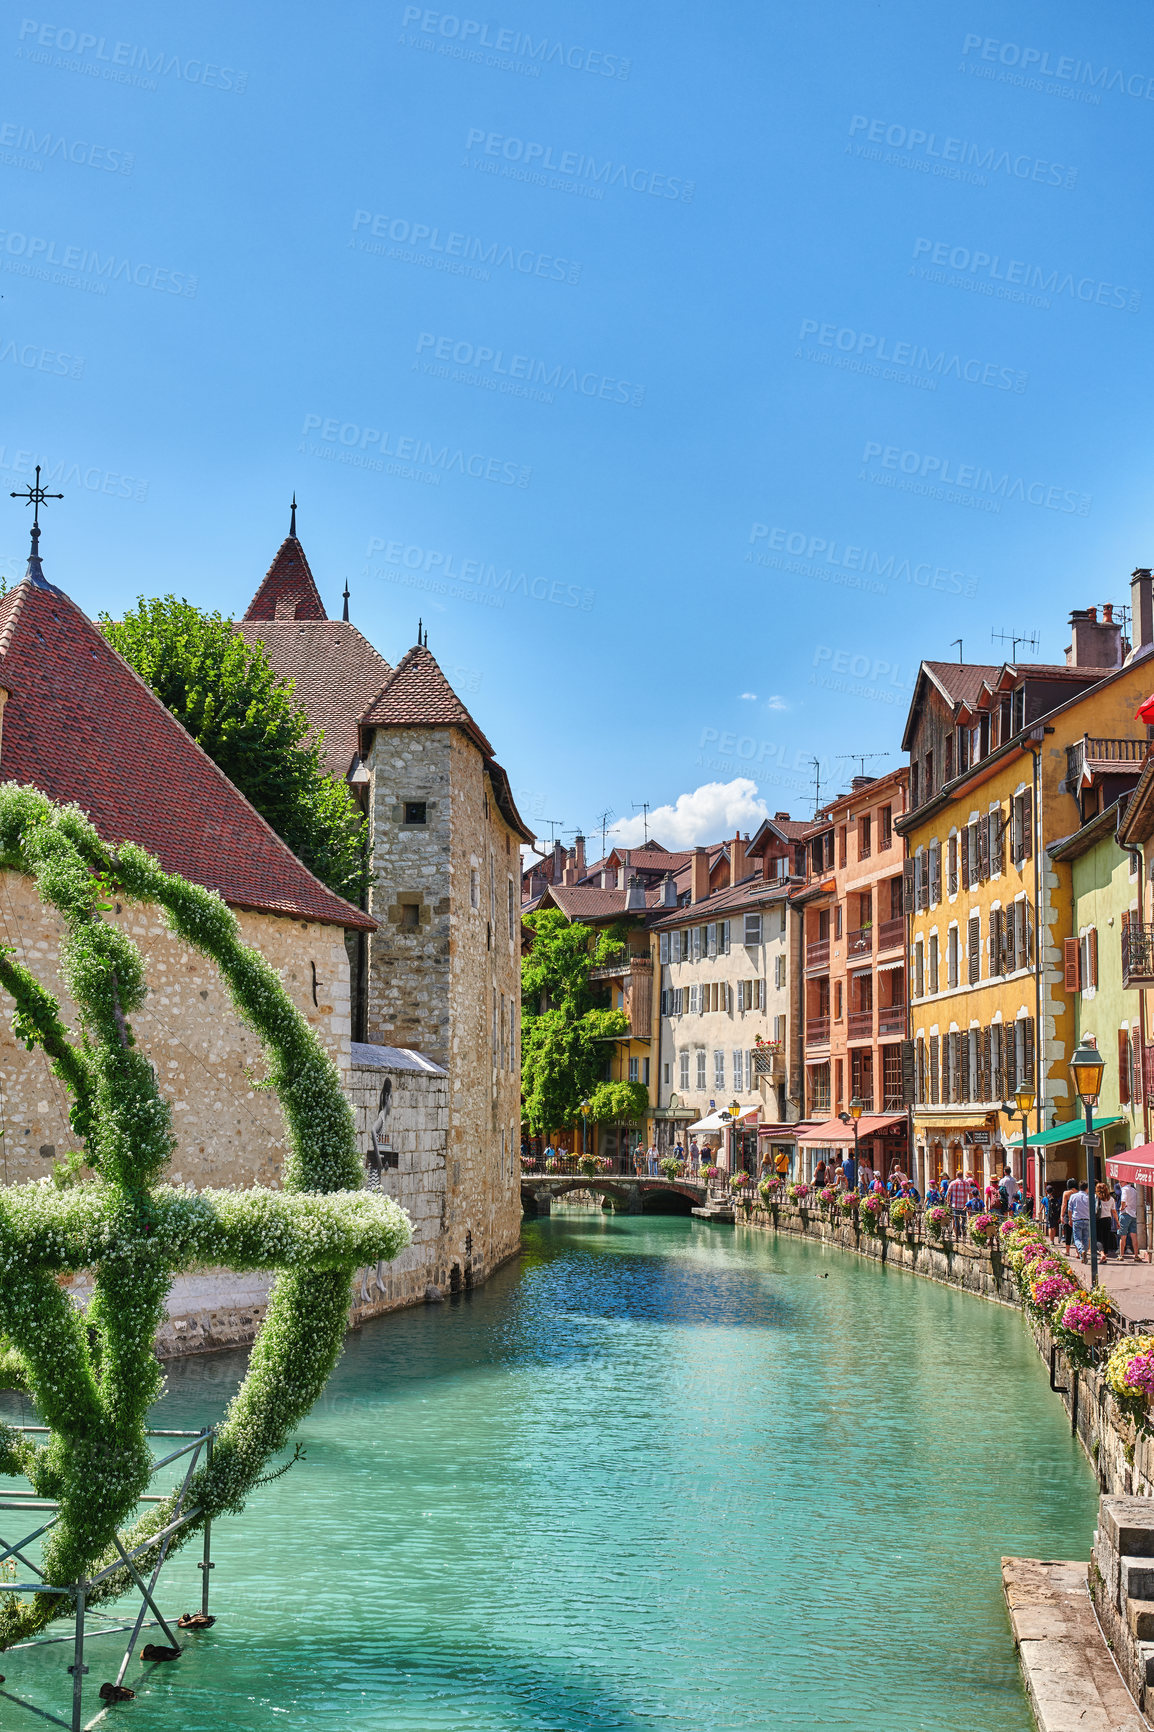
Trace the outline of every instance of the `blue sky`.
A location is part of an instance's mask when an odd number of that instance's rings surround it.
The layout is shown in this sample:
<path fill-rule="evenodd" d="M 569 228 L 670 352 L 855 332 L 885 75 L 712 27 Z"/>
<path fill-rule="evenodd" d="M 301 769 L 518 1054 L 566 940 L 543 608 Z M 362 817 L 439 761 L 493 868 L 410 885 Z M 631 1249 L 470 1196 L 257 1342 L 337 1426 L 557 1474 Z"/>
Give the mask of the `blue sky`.
<path fill-rule="evenodd" d="M 64 476 L 43 540 L 46 570 L 92 614 L 168 590 L 230 613 L 242 612 L 284 533 L 295 487 L 301 536 L 332 613 L 347 577 L 355 620 L 391 661 L 415 641 L 416 622 L 497 748 L 532 827 L 592 830 L 606 809 L 634 841 L 633 803 L 662 808 L 656 831 L 671 846 L 773 810 L 809 813 L 816 756 L 825 793 L 846 785 L 855 750 L 875 772 L 893 767 L 918 659 L 1009 655 L 991 632 L 1038 633 L 1040 658 L 1063 659 L 1070 608 L 1128 600 L 1130 569 L 1151 563 L 1149 389 L 1154 276 L 1148 176 L 1154 130 L 1154 14 L 1145 6 L 855 4 L 666 6 L 648 18 L 611 5 L 377 6 L 88 6 L 8 15 L 0 32 L 0 484 L 17 488 L 37 459 Z M 5 505 L 0 570 L 23 571 L 27 513 Z"/>

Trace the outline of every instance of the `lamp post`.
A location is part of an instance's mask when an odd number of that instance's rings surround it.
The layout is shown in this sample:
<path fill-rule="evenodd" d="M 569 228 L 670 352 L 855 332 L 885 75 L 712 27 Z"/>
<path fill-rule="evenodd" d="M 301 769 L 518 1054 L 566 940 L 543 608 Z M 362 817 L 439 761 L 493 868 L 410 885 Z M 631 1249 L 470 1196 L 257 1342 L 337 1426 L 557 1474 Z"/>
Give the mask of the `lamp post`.
<path fill-rule="evenodd" d="M 859 1128 L 859 1124 L 864 1108 L 864 1101 L 860 1098 L 855 1096 L 849 1103 L 849 1114 L 853 1125 L 854 1135 L 854 1158 L 855 1186 L 860 1185 Z"/>
<path fill-rule="evenodd" d="M 729 1164 L 731 1177 L 737 1170 L 738 1122 L 740 1115 L 740 1104 L 736 1098 L 731 1101 L 728 1110 L 731 1132 L 731 1139 Z"/>
<path fill-rule="evenodd" d="M 579 1109 L 582 1119 L 582 1156 L 584 1157 L 586 1153 L 586 1141 L 587 1117 L 590 1107 L 590 1102 L 586 1097 L 580 1104 Z"/>
<path fill-rule="evenodd" d="M 1036 1097 L 1036 1092 L 1029 1079 L 1023 1078 L 1015 1091 L 1013 1106 L 1009 1104 L 1003 1109 L 1011 1115 L 1015 1106 L 1022 1119 L 1022 1176 L 1023 1190 L 1026 1185 L 1028 1170 L 1028 1116 L 1034 1105 Z M 1040 1169 L 1036 1185 L 1036 1210 L 1040 1210 L 1042 1193 Z"/>
<path fill-rule="evenodd" d="M 1088 1037 L 1084 1037 L 1071 1059 L 1070 1068 L 1076 1093 L 1081 1097 L 1084 1109 L 1086 1130 L 1082 1140 L 1086 1149 L 1089 1199 L 1089 1230 L 1091 1286 L 1097 1285 L 1098 1260 L 1095 1137 L 1093 1130 L 1093 1108 L 1100 1094 L 1104 1070 L 1104 1062 L 1097 1048 Z"/>

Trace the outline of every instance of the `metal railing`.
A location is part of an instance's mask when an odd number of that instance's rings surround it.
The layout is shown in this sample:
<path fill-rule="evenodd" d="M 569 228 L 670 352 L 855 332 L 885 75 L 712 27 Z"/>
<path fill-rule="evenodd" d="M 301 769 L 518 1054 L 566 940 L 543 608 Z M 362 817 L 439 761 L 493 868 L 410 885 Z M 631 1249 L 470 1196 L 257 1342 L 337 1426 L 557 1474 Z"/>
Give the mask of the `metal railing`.
<path fill-rule="evenodd" d="M 874 1016 L 873 1007 L 868 1009 L 849 1011 L 847 1015 L 847 1038 L 851 1040 L 872 1037 L 874 1025 Z"/>
<path fill-rule="evenodd" d="M 811 969 L 828 965 L 830 956 L 830 943 L 828 939 L 806 943 L 806 968 Z"/>
<path fill-rule="evenodd" d="M 878 928 L 878 951 L 883 952 L 892 948 L 905 947 L 906 925 L 904 916 L 899 916 L 892 919 L 880 921 Z"/>
<path fill-rule="evenodd" d="M 1122 929 L 1121 938 L 1121 951 L 1123 987 L 1154 985 L 1154 926 L 1132 923 Z"/>
<path fill-rule="evenodd" d="M 593 968 L 589 971 L 589 980 L 595 981 L 624 976 L 634 971 L 652 973 L 652 958 L 647 956 L 634 955 L 624 957 L 614 962 Z"/>
<path fill-rule="evenodd" d="M 904 1005 L 880 1007 L 878 1014 L 878 1036 L 893 1036 L 904 1037 L 906 1030 L 906 1011 Z"/>
<path fill-rule="evenodd" d="M 873 928 L 872 924 L 847 931 L 847 952 L 850 957 L 872 953 L 873 945 Z"/>
<path fill-rule="evenodd" d="M 828 1014 L 823 1016 L 807 1017 L 805 1026 L 807 1043 L 815 1043 L 828 1042 L 830 1035 L 830 1018 Z"/>
<path fill-rule="evenodd" d="M 638 1157 L 631 1154 L 596 1158 L 609 1163 L 589 1173 L 581 1164 L 592 1157 L 564 1153 L 546 1157 L 521 1157 L 521 1177 L 525 1180 L 567 1178 L 583 1179 L 594 1185 L 599 1180 L 616 1178 L 669 1179 L 658 1164 L 656 1173 L 649 1170 L 647 1152 Z M 688 1170 L 678 1177 L 677 1182 L 697 1182 L 692 1172 Z M 550 1160 L 552 1164 L 545 1166 L 545 1160 Z"/>

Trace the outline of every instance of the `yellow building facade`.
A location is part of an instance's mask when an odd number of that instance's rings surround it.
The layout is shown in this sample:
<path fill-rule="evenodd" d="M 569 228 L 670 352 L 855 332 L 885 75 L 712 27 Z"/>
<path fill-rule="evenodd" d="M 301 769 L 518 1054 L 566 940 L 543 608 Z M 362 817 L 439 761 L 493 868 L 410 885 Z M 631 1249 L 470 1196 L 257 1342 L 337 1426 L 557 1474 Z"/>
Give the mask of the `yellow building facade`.
<path fill-rule="evenodd" d="M 1090 611 L 1074 616 L 1073 658 L 1064 667 L 922 663 L 904 742 L 911 759 L 911 812 L 900 824 L 907 843 L 905 899 L 909 925 L 910 1036 L 914 1047 L 913 1163 L 918 1187 L 963 1170 L 985 1185 L 1009 1157 L 1018 1177 L 1034 1187 L 1033 1155 L 1025 1172 L 1009 1144 L 1020 1136 L 1021 1121 L 1000 1111 L 1023 1080 L 1037 1091 L 1030 1138 L 1077 1117 L 1068 1070 L 1076 1034 L 1073 1004 L 1064 969 L 1064 942 L 1073 932 L 1071 867 L 1047 854 L 1048 845 L 1077 831 L 1084 821 L 1083 768 L 1093 762 L 1132 764 L 1145 748 L 1145 732 L 1134 713 L 1151 689 L 1149 660 L 1119 666 L 1128 647 L 1106 609 L 1102 623 Z M 1075 1139 L 1046 1146 L 1042 1183 L 1062 1182 L 1080 1169 L 1082 1146 Z M 1104 1051 L 1116 1034 L 1103 1031 Z"/>

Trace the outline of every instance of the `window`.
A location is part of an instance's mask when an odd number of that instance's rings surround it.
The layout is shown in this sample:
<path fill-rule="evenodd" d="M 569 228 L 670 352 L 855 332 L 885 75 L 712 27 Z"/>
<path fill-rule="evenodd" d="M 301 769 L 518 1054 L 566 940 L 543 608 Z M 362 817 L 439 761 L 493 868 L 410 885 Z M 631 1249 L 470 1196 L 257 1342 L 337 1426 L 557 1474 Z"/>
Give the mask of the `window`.
<path fill-rule="evenodd" d="M 470 905 L 474 910 L 479 909 L 479 871 L 476 867 L 470 869 Z"/>
<path fill-rule="evenodd" d="M 1130 1039 L 1128 1031 L 1121 1027 L 1117 1032 L 1119 1069 L 1119 1100 L 1122 1105 L 1129 1105 L 1134 1095 Z"/>
<path fill-rule="evenodd" d="M 893 834 L 892 806 L 886 805 L 879 810 L 879 851 L 888 850 L 892 846 Z"/>
<path fill-rule="evenodd" d="M 936 994 L 939 989 L 939 944 L 937 932 L 930 935 L 929 946 L 929 990 L 931 994 Z"/>
<path fill-rule="evenodd" d="M 782 953 L 774 958 L 774 965 L 775 971 L 774 975 L 775 989 L 782 989 L 786 984 L 786 958 Z"/>
<path fill-rule="evenodd" d="M 783 901 L 780 908 L 780 934 L 785 935 L 787 928 L 787 910 L 786 905 Z M 1132 866 L 1131 875 L 1135 877 L 1137 870 L 1137 855 L 1135 852 L 1131 857 Z"/>
<path fill-rule="evenodd" d="M 933 838 L 929 845 L 929 861 L 930 883 L 929 899 L 931 908 L 935 906 L 941 901 L 941 848 L 939 839 Z"/>
<path fill-rule="evenodd" d="M 864 860 L 870 857 L 872 852 L 872 820 L 870 814 L 863 814 L 858 820 L 858 860 Z"/>
<path fill-rule="evenodd" d="M 1011 859 L 1018 865 L 1031 856 L 1033 844 L 1032 790 L 1025 790 L 1013 797 L 1011 808 Z"/>
<path fill-rule="evenodd" d="M 909 784 L 911 809 L 915 808 L 920 804 L 919 785 L 919 767 L 917 763 L 913 763 L 910 768 L 910 779 Z"/>
<path fill-rule="evenodd" d="M 507 882 L 507 898 L 508 928 L 510 940 L 516 937 L 516 915 L 514 889 L 514 884 L 511 876 Z"/>
<path fill-rule="evenodd" d="M 641 1079 L 644 1085 L 648 1087 L 650 1080 L 650 1059 L 646 1056 L 642 1061 L 642 1075 Z"/>
<path fill-rule="evenodd" d="M 947 988 L 952 989 L 958 986 L 958 930 L 956 926 L 950 926 L 947 943 Z"/>
<path fill-rule="evenodd" d="M 952 898 L 958 891 L 958 837 L 956 832 L 951 834 L 948 840 L 947 857 L 947 887 L 948 895 Z"/>
<path fill-rule="evenodd" d="M 834 905 L 834 936 L 835 940 L 840 940 L 842 936 L 842 905 L 840 902 Z"/>
<path fill-rule="evenodd" d="M 760 913 L 746 913 L 744 917 L 744 931 L 743 942 L 745 946 L 756 946 L 762 942 L 762 917 Z"/>
<path fill-rule="evenodd" d="M 730 922 L 727 920 L 718 924 L 719 953 L 725 955 L 730 954 Z"/>
<path fill-rule="evenodd" d="M 708 959 L 713 960 L 717 955 L 717 922 L 710 922 L 706 928 L 706 948 Z"/>
<path fill-rule="evenodd" d="M 954 741 L 952 735 L 946 739 L 944 761 L 944 778 L 947 782 L 952 779 L 954 772 Z"/>
<path fill-rule="evenodd" d="M 933 773 L 934 763 L 932 750 L 925 755 L 924 764 L 924 797 L 927 801 L 932 797 L 934 790 L 934 777 Z"/>
<path fill-rule="evenodd" d="M 696 1052 L 696 1086 L 699 1091 L 705 1091 L 707 1084 L 707 1062 L 705 1048 L 698 1048 Z"/>
<path fill-rule="evenodd" d="M 840 1109 L 844 1098 L 844 1061 L 840 1058 L 834 1061 L 835 1109 Z"/>
<path fill-rule="evenodd" d="M 841 1020 L 843 1013 L 843 983 L 839 978 L 834 985 L 834 1016 L 835 1020 Z"/>
<path fill-rule="evenodd" d="M 847 826 L 839 826 L 838 835 L 838 863 L 840 868 L 845 868 L 847 864 Z"/>
<path fill-rule="evenodd" d="M 688 1091 L 690 1084 L 690 1056 L 688 1051 L 682 1051 L 679 1055 L 679 1087 L 683 1092 Z"/>
<path fill-rule="evenodd" d="M 420 905 L 418 899 L 400 901 L 400 924 L 403 929 L 415 930 L 419 928 L 420 922 Z"/>
<path fill-rule="evenodd" d="M 628 1061 L 628 1081 L 636 1084 L 639 1080 L 639 1060 L 632 1056 Z"/>
<path fill-rule="evenodd" d="M 690 929 L 691 939 L 691 959 L 697 961 L 701 959 L 702 949 L 701 941 L 703 929 L 698 925 Z"/>
<path fill-rule="evenodd" d="M 745 1055 L 742 1049 L 733 1049 L 732 1057 L 733 1087 L 736 1094 L 744 1093 L 745 1085 Z"/>
<path fill-rule="evenodd" d="M 1138 875 L 1139 863 L 1139 857 L 1137 849 L 1128 851 L 1128 870 L 1130 879 L 1136 879 Z"/>
<path fill-rule="evenodd" d="M 786 1025 L 786 1019 L 784 1015 L 776 1015 L 773 1019 L 773 1040 L 784 1045 Z"/>
<path fill-rule="evenodd" d="M 968 979 L 970 984 L 976 984 L 980 978 L 980 917 L 975 915 L 970 917 L 968 924 Z"/>
<path fill-rule="evenodd" d="M 666 932 L 662 932 L 659 936 L 659 959 L 662 964 L 668 964 L 670 960 L 670 934 Z"/>
<path fill-rule="evenodd" d="M 404 824 L 425 825 L 427 821 L 427 803 L 423 801 L 405 801 L 404 806 Z"/>
<path fill-rule="evenodd" d="M 914 996 L 919 999 L 923 997 L 925 993 L 924 948 L 923 941 L 920 937 L 915 941 L 914 952 Z"/>
<path fill-rule="evenodd" d="M 713 1075 L 714 1087 L 719 1091 L 724 1091 L 725 1083 L 725 1060 L 723 1051 L 715 1049 L 713 1053 Z"/>

